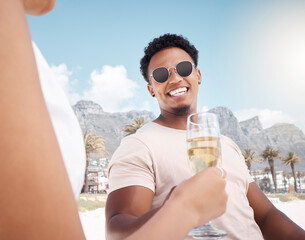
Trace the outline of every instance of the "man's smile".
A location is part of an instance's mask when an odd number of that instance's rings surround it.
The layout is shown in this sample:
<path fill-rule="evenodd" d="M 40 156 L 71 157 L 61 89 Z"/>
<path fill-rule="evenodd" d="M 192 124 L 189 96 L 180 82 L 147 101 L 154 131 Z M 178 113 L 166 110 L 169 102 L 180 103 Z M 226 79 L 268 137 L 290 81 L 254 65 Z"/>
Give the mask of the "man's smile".
<path fill-rule="evenodd" d="M 184 94 L 187 93 L 188 89 L 187 87 L 181 87 L 174 89 L 168 92 L 168 95 L 172 97 L 179 96 Z"/>

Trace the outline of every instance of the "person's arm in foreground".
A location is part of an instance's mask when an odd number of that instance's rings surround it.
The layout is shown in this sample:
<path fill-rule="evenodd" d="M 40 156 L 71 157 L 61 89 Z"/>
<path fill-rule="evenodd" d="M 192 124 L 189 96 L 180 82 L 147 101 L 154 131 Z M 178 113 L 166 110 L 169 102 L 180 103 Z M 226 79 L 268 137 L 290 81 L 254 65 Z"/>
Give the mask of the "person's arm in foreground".
<path fill-rule="evenodd" d="M 208 168 L 182 183 L 175 188 L 170 197 L 155 215 L 142 227 L 128 238 L 128 240 L 145 239 L 149 240 L 152 239 L 184 239 L 189 231 L 193 228 L 203 224 L 221 215 L 225 212 L 227 199 L 228 197 L 225 191 L 225 181 L 218 169 L 214 168 Z"/>
<path fill-rule="evenodd" d="M 209 168 L 194 176 L 177 186 L 172 193 L 170 197 L 158 211 L 149 212 L 140 217 L 140 215 L 123 214 L 119 214 L 119 220 L 116 220 L 116 226 L 118 229 L 121 223 L 122 229 L 130 227 L 134 233 L 126 239 L 132 240 L 139 239 L 183 239 L 191 229 L 223 214 L 226 208 L 227 195 L 225 192 L 225 180 L 221 175 L 219 170 L 215 168 Z M 110 239 L 121 239 L 131 234 L 126 229 L 123 236 L 118 233 L 112 234 Z M 135 211 L 136 205 L 135 203 L 130 211 Z M 206 196 L 214 196 L 212 197 L 206 198 Z M 141 200 L 137 200 L 138 204 Z M 152 218 L 153 212 L 155 214 Z M 127 212 L 127 206 L 125 210 Z"/>
<path fill-rule="evenodd" d="M 296 240 L 305 239 L 305 231 L 291 220 L 283 213 L 276 208 L 268 199 L 262 192 L 254 182 L 249 185 L 249 189 L 247 195 L 250 205 L 253 208 L 255 220 L 259 226 L 262 232 L 265 239 L 284 240 Z"/>
<path fill-rule="evenodd" d="M 81 226 L 75 201 L 53 129 L 49 117 L 41 90 L 33 52 L 22 0 L 0 0 L 0 113 L 1 119 L 0 130 L 1 134 L 0 141 L 0 160 L 1 164 L 0 173 L 1 191 L 0 204 L 1 208 L 0 221 L 0 239 L 85 239 Z M 30 4 L 30 0 L 24 1 Z"/>

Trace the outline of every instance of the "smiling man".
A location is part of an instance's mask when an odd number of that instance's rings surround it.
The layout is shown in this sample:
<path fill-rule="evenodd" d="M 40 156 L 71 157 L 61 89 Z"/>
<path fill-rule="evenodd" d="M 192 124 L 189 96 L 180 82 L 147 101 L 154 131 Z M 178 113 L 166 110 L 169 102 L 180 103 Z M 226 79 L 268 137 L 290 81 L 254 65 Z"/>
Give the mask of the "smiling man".
<path fill-rule="evenodd" d="M 148 89 L 151 95 L 157 98 L 160 108 L 161 114 L 155 122 L 165 126 L 171 127 L 173 125 L 162 122 L 171 118 L 176 121 L 176 116 L 185 116 L 190 114 L 196 112 L 197 104 L 198 85 L 201 83 L 201 77 L 200 70 L 195 68 L 194 60 L 192 58 L 185 50 L 177 47 L 173 47 L 171 48 L 163 49 L 153 55 L 148 66 L 148 72 L 152 74 L 149 77 Z M 185 129 L 185 121 L 181 121 L 182 125 L 177 127 L 179 129 Z M 185 75 L 184 81 L 182 81 L 183 77 L 179 75 Z"/>
<path fill-rule="evenodd" d="M 201 72 L 197 69 L 198 57 L 198 51 L 186 38 L 172 34 L 166 34 L 150 42 L 145 50 L 145 54 L 141 61 L 141 71 L 147 83 L 148 90 L 152 97 L 156 98 L 159 104 L 161 114 L 158 118 L 139 129 L 136 134 L 131 135 L 123 139 L 119 147 L 113 156 L 109 167 L 110 193 L 106 204 L 107 239 L 122 239 L 129 235 L 145 223 L 163 205 L 171 191 L 171 189 L 192 175 L 187 162 L 186 139 L 186 129 L 187 117 L 191 114 L 197 112 L 197 101 L 198 89 L 201 82 Z M 226 213 L 212 222 L 217 228 L 225 230 L 228 234 L 226 239 L 278 239 L 301 239 L 305 236 L 304 231 L 282 213 L 276 209 L 255 184 L 247 169 L 241 152 L 236 144 L 229 138 L 221 136 L 222 152 L 222 165 L 227 173 L 227 179 L 226 190 L 229 197 Z"/>

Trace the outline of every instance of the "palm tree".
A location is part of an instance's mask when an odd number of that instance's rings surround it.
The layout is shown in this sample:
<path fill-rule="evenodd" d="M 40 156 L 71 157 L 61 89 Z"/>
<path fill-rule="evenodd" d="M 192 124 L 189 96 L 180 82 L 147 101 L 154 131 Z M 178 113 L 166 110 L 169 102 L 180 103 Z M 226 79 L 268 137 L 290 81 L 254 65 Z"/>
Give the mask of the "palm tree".
<path fill-rule="evenodd" d="M 126 125 L 124 131 L 126 133 L 125 137 L 126 136 L 136 133 L 136 131 L 142 127 L 143 125 L 144 127 L 144 119 L 143 117 L 139 117 L 139 118 L 134 119 L 133 123 Z"/>
<path fill-rule="evenodd" d="M 242 153 L 245 159 L 245 161 L 247 165 L 249 171 L 251 174 L 251 162 L 255 161 L 254 154 L 256 153 L 250 149 L 245 149 L 243 153 Z"/>
<path fill-rule="evenodd" d="M 269 160 L 268 161 L 270 168 L 271 173 L 274 185 L 275 191 L 277 193 L 276 172 L 275 174 L 274 167 L 274 158 L 278 158 L 280 157 L 279 155 L 280 151 L 278 150 L 273 149 L 271 146 L 267 146 L 265 150 L 261 153 L 261 155 L 265 160 Z"/>
<path fill-rule="evenodd" d="M 87 193 L 88 191 L 88 173 L 89 159 L 90 153 L 98 153 L 107 155 L 108 153 L 106 150 L 104 143 L 105 142 L 103 138 L 94 134 L 88 134 L 87 131 L 84 135 L 84 139 L 86 155 L 86 161 L 85 180 L 85 188 L 84 192 Z"/>
<path fill-rule="evenodd" d="M 290 165 L 292 172 L 292 173 L 294 180 L 294 189 L 296 193 L 297 191 L 297 184 L 296 179 L 294 166 L 297 162 L 301 162 L 301 159 L 292 152 L 289 152 L 287 157 L 283 159 L 282 160 L 284 164 L 289 165 Z"/>
<path fill-rule="evenodd" d="M 249 171 L 251 174 L 251 163 L 254 162 L 258 162 L 262 160 L 260 158 L 256 158 L 256 153 L 250 149 L 245 149 L 243 153 L 242 153 L 245 159 L 245 161 L 247 165 Z"/>

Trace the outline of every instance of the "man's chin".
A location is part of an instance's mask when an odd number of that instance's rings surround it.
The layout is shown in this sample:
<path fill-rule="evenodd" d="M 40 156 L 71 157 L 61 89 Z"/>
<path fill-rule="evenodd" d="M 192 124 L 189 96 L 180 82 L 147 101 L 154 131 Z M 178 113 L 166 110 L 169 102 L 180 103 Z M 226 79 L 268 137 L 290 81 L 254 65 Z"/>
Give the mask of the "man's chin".
<path fill-rule="evenodd" d="M 184 116 L 189 114 L 190 110 L 190 106 L 184 106 L 182 107 L 174 108 L 173 111 L 175 115 L 180 116 Z"/>

